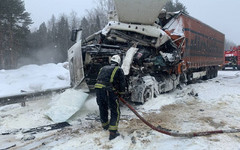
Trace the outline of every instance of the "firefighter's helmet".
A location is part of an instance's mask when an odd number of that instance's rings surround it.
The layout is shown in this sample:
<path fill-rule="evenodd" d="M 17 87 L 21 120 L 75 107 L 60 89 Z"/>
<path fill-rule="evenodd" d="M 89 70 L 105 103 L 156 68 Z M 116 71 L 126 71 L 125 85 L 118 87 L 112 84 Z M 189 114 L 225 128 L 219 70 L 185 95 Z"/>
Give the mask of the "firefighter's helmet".
<path fill-rule="evenodd" d="M 121 61 L 121 59 L 119 55 L 114 55 L 113 57 L 112 55 L 111 62 L 119 63 L 117 64 L 120 65 Z"/>

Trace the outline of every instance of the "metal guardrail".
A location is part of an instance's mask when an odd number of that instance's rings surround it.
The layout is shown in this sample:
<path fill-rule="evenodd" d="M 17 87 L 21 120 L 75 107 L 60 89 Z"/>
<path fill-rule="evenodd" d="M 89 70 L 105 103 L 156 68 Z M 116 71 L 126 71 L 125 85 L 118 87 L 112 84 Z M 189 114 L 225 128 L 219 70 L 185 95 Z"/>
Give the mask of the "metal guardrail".
<path fill-rule="evenodd" d="M 0 98 L 0 106 L 1 106 L 17 103 L 22 103 L 20 104 L 25 105 L 26 100 L 27 101 L 31 101 L 41 99 L 45 97 L 50 97 L 55 93 L 61 93 L 65 91 L 65 90 L 70 88 L 71 87 L 67 87 L 65 88 L 55 89 L 51 89 L 43 91 L 36 92 L 32 93 L 29 93 L 17 95 L 6 97 L 4 97 Z"/>

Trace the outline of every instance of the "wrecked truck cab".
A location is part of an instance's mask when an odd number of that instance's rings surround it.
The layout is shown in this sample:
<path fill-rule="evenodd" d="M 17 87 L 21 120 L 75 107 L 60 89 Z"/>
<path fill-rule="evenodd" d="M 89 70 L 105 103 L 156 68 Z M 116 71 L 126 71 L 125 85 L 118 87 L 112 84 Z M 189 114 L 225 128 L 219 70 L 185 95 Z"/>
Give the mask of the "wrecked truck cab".
<path fill-rule="evenodd" d="M 84 69 L 85 80 L 87 84 L 90 89 L 94 89 L 94 85 L 95 85 L 98 74 L 99 71 L 101 67 L 105 66 L 110 64 L 111 57 L 114 55 L 118 55 L 122 58 L 124 53 L 121 49 L 121 47 L 112 45 L 100 44 L 92 44 L 90 45 L 86 45 L 82 47 L 82 49 Z"/>
<path fill-rule="evenodd" d="M 106 37 L 107 40 L 112 41 L 116 41 L 122 43 L 127 43 L 132 44 L 132 45 L 137 43 L 138 45 L 147 46 L 158 48 L 159 47 L 167 41 L 171 39 L 159 26 L 146 25 L 130 24 L 113 21 L 112 21 L 108 23 L 108 24 L 102 31 L 102 35 Z"/>
<path fill-rule="evenodd" d="M 167 87 L 163 85 L 158 85 L 158 82 L 153 75 L 159 72 L 168 71 L 168 67 L 172 66 L 170 64 L 173 59 L 169 57 L 163 53 L 158 53 L 155 47 L 151 41 L 149 45 L 147 42 L 143 42 L 140 44 L 132 44 L 139 39 L 134 39 L 130 40 L 127 36 L 125 37 L 120 37 L 124 40 L 119 40 L 116 38 L 112 38 L 112 34 L 110 31 L 107 35 L 103 35 L 102 44 L 90 44 L 82 45 L 81 49 L 82 53 L 82 58 L 84 74 L 84 81 L 88 86 L 88 88 L 93 89 L 97 79 L 98 72 L 102 66 L 109 64 L 111 56 L 117 54 L 121 56 L 123 61 L 122 67 L 127 81 L 126 93 L 128 94 L 129 100 L 140 103 L 143 103 L 147 101 L 160 93 L 167 91 L 168 90 L 158 90 L 160 87 L 165 89 Z M 109 44 L 114 43 L 114 46 Z M 123 32 L 123 30 L 119 30 Z"/>
<path fill-rule="evenodd" d="M 131 1 L 121 0 L 115 0 L 117 14 L 113 14 L 112 20 L 100 31 L 95 33 L 84 40 L 81 44 L 78 42 L 70 50 L 75 52 L 81 59 L 75 59 L 83 62 L 81 63 L 70 60 L 70 70 L 73 69 L 71 78 L 75 78 L 73 85 L 81 87 L 81 83 L 85 84 L 89 89 L 93 88 L 100 68 L 110 62 L 111 55 L 120 55 L 123 60 L 121 66 L 126 77 L 126 96 L 131 101 L 140 103 L 144 103 L 159 94 L 173 90 L 182 82 L 186 83 L 190 81 L 208 76 L 214 77 L 217 71 L 217 66 L 223 62 L 221 53 L 223 50 L 223 45 L 220 41 L 224 41 L 224 35 L 182 12 L 165 12 L 161 11 L 164 6 L 163 1 L 155 0 L 146 1 L 142 0 L 135 0 Z M 200 43 L 215 43 L 211 39 L 217 39 L 219 49 L 215 51 L 208 51 L 207 48 L 211 48 L 214 44 L 203 47 L 194 46 Z M 196 25 L 206 28 L 209 33 L 196 28 Z M 145 8 L 157 8 L 150 12 Z M 217 35 L 215 38 L 209 38 L 209 37 Z M 69 51 L 72 59 L 72 53 Z M 78 71 L 75 70 L 78 65 Z"/>

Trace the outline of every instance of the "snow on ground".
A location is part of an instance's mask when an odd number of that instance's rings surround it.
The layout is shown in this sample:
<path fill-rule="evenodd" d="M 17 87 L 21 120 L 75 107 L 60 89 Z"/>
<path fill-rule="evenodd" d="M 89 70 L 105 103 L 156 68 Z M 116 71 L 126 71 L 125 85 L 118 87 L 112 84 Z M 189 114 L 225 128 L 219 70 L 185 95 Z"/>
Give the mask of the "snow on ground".
<path fill-rule="evenodd" d="M 53 123 L 44 116 L 45 113 L 49 108 L 55 96 L 48 98 L 44 98 L 40 100 L 27 102 L 25 108 L 18 104 L 14 104 L 0 107 L 0 133 L 8 131 L 16 132 L 9 135 L 0 135 L 0 149 L 16 144 L 12 149 L 51 149 L 55 150 L 100 149 L 110 149 L 123 150 L 128 149 L 132 150 L 143 149 L 147 149 L 156 150 L 160 149 L 169 150 L 180 150 L 184 149 L 195 150 L 205 150 L 209 149 L 224 150 L 240 150 L 240 133 L 212 135 L 211 136 L 191 138 L 177 138 L 162 134 L 152 130 L 144 124 L 138 119 L 133 114 L 125 105 L 120 108 L 122 113 L 119 128 L 121 136 L 111 141 L 108 140 L 108 132 L 102 130 L 98 117 L 98 107 L 95 101 L 95 94 L 91 92 L 82 109 L 73 116 L 69 121 L 72 126 L 59 130 L 42 133 L 38 133 L 31 135 L 27 135 L 17 131 L 20 129 L 27 129 Z M 162 127 L 181 132 L 193 132 L 211 130 L 234 129 L 240 128 L 239 121 L 240 123 L 240 71 L 220 71 L 217 78 L 206 81 L 200 81 L 197 83 L 189 85 L 183 85 L 181 90 L 177 89 L 171 92 L 163 94 L 147 102 L 143 105 L 132 105 L 144 118 L 156 126 L 160 125 Z M 33 135 L 35 139 L 25 141 L 24 138 Z M 13 80 L 12 78 L 8 78 L 5 83 Z M 0 71 L 6 74 L 9 71 Z M 43 82 L 49 82 L 47 78 Z M 48 73 L 54 70 L 53 67 Z M 59 67 L 59 64 L 54 66 Z M 68 98 L 71 99 L 71 94 Z"/>
<path fill-rule="evenodd" d="M 51 89 L 55 89 L 69 87 L 70 85 L 70 75 L 68 70 L 67 69 L 67 63 L 61 63 L 57 64 L 49 64 L 38 66 L 40 65 L 27 65 L 15 70 L 0 70 L 0 98 L 2 97 L 6 97 L 14 95 L 18 95 L 35 92 L 47 90 Z"/>

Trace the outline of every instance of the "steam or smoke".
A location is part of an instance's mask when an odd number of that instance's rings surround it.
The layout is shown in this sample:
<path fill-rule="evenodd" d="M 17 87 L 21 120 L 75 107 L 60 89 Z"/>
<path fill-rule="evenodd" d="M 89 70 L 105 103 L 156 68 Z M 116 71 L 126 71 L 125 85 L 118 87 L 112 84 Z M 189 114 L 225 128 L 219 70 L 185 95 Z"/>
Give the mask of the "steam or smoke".
<path fill-rule="evenodd" d="M 34 50 L 32 50 L 32 51 L 28 57 L 21 57 L 18 61 L 18 67 L 25 66 L 23 65 L 35 64 L 40 65 L 50 63 L 59 63 L 62 57 L 59 51 L 56 46 L 51 45 L 51 46 L 46 47 L 42 49 Z M 66 52 L 67 54 L 67 49 Z"/>

